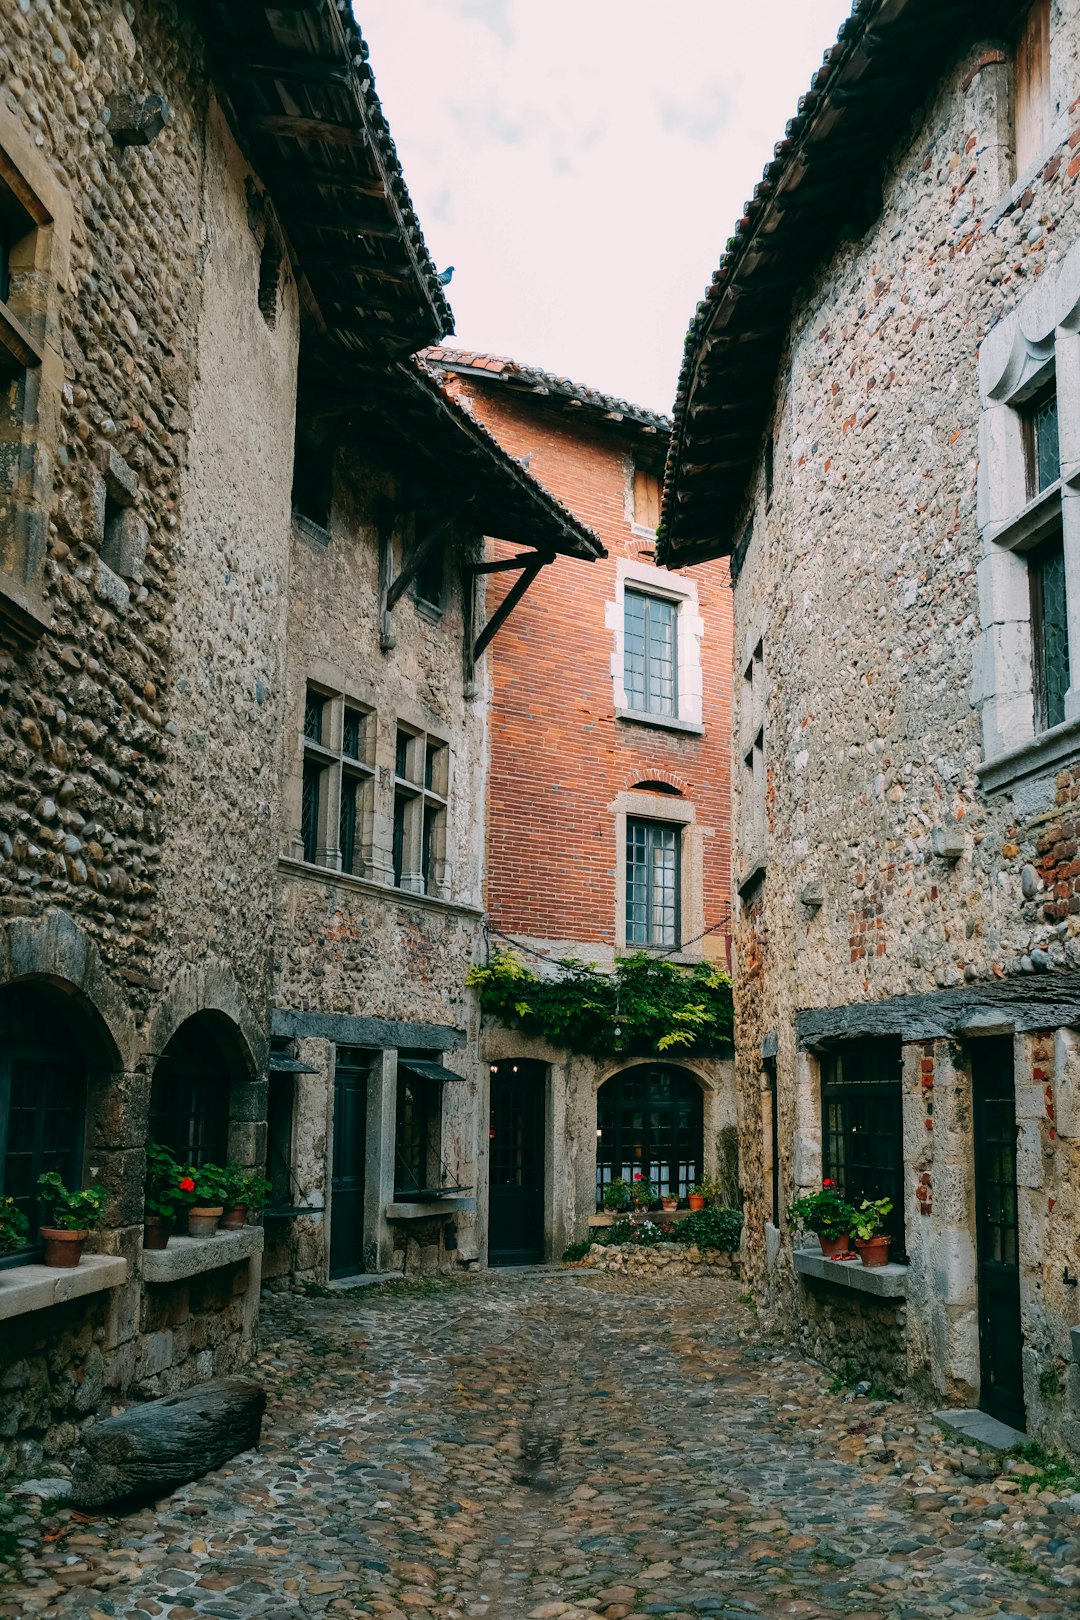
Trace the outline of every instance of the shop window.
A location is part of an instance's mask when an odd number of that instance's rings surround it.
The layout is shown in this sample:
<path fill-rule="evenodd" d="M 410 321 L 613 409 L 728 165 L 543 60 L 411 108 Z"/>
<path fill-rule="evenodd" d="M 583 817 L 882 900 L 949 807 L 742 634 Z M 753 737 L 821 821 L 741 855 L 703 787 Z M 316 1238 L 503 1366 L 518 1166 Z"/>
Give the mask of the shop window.
<path fill-rule="evenodd" d="M 29 1246 L 16 1255 L 0 1258 L 0 1266 L 18 1263 L 30 1256 L 38 1231 L 37 1179 L 43 1172 L 57 1172 L 70 1188 L 82 1186 L 83 1137 L 86 1103 L 86 1072 L 77 1044 L 55 996 L 33 986 L 19 985 L 0 994 L 0 1194 L 13 1197 L 29 1221 Z"/>
<path fill-rule="evenodd" d="M 632 1183 L 636 1175 L 652 1181 L 661 1195 L 685 1196 L 703 1174 L 703 1097 L 701 1088 L 693 1077 L 673 1066 L 659 1065 L 632 1068 L 602 1084 L 597 1097 L 597 1156 L 596 1207 L 601 1208 L 605 1188 L 618 1177 Z"/>
<path fill-rule="evenodd" d="M 198 1015 L 184 1023 L 169 1042 L 156 1065 L 152 1082 L 149 1127 L 150 1138 L 170 1149 L 180 1162 L 199 1166 L 205 1163 L 225 1164 L 228 1154 L 231 1082 L 235 1076 L 233 1059 L 225 1052 L 210 1018 Z"/>
<path fill-rule="evenodd" d="M 680 940 L 681 828 L 672 824 L 627 818 L 625 943 L 656 948 L 677 948 Z"/>
<path fill-rule="evenodd" d="M 898 1039 L 843 1042 L 822 1059 L 823 1175 L 836 1183 L 845 1199 L 856 1206 L 863 1200 L 892 1199 L 893 1209 L 885 1228 L 893 1240 L 890 1258 L 901 1259 L 904 1251 L 904 1210 L 901 1077 L 902 1049 Z"/>
<path fill-rule="evenodd" d="M 443 740 L 399 727 L 396 736 L 393 835 L 393 873 L 395 886 L 427 895 L 443 895 L 446 889 L 446 827 L 449 775 L 449 748 Z"/>

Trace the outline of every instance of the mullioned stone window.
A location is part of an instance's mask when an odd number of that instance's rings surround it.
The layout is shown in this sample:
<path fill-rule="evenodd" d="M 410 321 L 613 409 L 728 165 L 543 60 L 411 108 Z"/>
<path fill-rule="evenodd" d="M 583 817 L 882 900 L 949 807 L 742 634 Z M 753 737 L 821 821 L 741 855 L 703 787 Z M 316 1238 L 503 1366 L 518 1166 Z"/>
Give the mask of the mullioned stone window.
<path fill-rule="evenodd" d="M 372 865 L 375 725 L 374 716 L 363 704 L 343 694 L 331 692 L 309 683 L 305 692 L 301 742 L 303 753 L 299 831 L 301 859 L 357 876 L 370 876 Z"/>
<path fill-rule="evenodd" d="M 1048 770 L 1080 753 L 1080 416 L 1080 247 L 1078 243 L 1058 266 L 1047 271 L 1029 295 L 986 336 L 980 355 L 981 418 L 978 514 L 983 546 L 978 569 L 981 634 L 973 680 L 973 700 L 982 711 L 984 745 L 983 784 L 990 789 Z"/>

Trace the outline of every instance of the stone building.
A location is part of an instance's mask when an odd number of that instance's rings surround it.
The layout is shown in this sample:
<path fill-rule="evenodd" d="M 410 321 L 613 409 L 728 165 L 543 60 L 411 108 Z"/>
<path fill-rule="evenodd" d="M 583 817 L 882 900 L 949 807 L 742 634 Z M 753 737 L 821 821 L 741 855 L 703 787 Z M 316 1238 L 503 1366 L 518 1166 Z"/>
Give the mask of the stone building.
<path fill-rule="evenodd" d="M 728 556 L 734 581 L 736 1053 L 748 1217 L 743 1256 L 753 1279 L 817 1354 L 887 1381 L 927 1379 L 944 1406 L 982 1409 L 1048 1440 L 1080 1447 L 1080 906 L 1075 805 L 1080 788 L 1080 580 L 1075 477 L 1080 461 L 1080 157 L 1080 7 L 1072 0 L 926 7 L 913 0 L 858 0 L 754 192 L 689 332 L 665 491 L 660 550 L 668 563 Z M 890 1196 L 893 1264 L 877 1275 L 800 1250 L 783 1211 L 829 1176 L 852 1198 Z"/>
<path fill-rule="evenodd" d="M 0 14 L 0 1186 L 36 1218 L 35 1181 L 44 1168 L 107 1188 L 107 1216 L 76 1271 L 48 1271 L 31 1245 L 0 1262 L 0 1465 L 32 1468 L 73 1441 L 78 1425 L 117 1397 L 148 1397 L 245 1364 L 255 1342 L 264 1228 L 142 1251 L 143 1182 L 147 1138 L 165 1141 L 180 1157 L 267 1162 L 268 1114 L 287 1171 L 277 1174 L 279 1204 L 315 1202 L 279 1185 L 302 1164 L 316 1116 L 294 1094 L 344 1038 L 303 1014 L 353 1014 L 347 1037 L 355 1068 L 378 1056 L 378 1100 L 393 1115 L 393 1049 L 424 1062 L 450 1046 L 467 1073 L 470 1020 L 461 987 L 478 923 L 475 843 L 462 806 L 483 787 L 482 661 L 467 564 L 483 527 L 542 547 L 593 554 L 599 546 L 408 358 L 443 335 L 452 319 L 413 212 L 352 20 L 329 0 L 285 8 L 66 0 Z M 408 557 L 447 579 L 442 620 L 404 592 Z M 268 1227 L 275 1269 L 296 1270 L 288 1218 Z M 428 1109 L 426 1191 L 442 1156 Z M 385 1223 L 371 1227 L 379 1263 L 394 1258 Z M 329 1259 L 313 1238 L 302 1263 L 317 1275 Z"/>
<path fill-rule="evenodd" d="M 530 967 L 572 958 L 610 968 L 617 957 L 643 949 L 686 964 L 707 960 L 728 965 L 731 601 L 725 562 L 690 572 L 665 572 L 654 561 L 661 475 L 670 424 L 665 417 L 508 359 L 443 347 L 427 352 L 457 399 L 565 505 L 602 538 L 608 557 L 589 566 L 561 558 L 533 584 L 492 649 L 490 785 L 487 824 L 487 906 L 494 944 L 520 943 Z M 498 1264 L 559 1257 L 567 1242 L 581 1236 L 607 1181 L 646 1166 L 663 1191 L 680 1192 L 717 1168 L 719 1133 L 735 1124 L 731 1052 L 658 1062 L 611 1053 L 607 1059 L 573 1053 L 486 1020 L 480 1046 L 487 1063 L 490 1160 L 487 1166 L 488 1257 Z M 510 574 L 489 575 L 489 612 L 506 599 Z"/>

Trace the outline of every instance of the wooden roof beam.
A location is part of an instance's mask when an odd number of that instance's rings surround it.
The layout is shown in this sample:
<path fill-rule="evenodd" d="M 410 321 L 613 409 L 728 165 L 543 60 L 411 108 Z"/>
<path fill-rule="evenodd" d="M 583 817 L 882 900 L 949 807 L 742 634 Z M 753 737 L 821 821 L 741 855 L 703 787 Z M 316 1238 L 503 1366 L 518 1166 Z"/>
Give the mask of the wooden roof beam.
<path fill-rule="evenodd" d="M 251 132 L 283 139 L 314 140 L 342 146 L 367 147 L 368 139 L 364 129 L 321 119 L 291 114 L 242 114 L 245 125 Z"/>

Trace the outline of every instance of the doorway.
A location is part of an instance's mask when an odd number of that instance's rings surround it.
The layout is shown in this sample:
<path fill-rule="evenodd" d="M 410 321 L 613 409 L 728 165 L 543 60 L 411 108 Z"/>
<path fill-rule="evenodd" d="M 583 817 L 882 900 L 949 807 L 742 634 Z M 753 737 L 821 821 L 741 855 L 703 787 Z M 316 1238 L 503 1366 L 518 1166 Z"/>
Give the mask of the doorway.
<path fill-rule="evenodd" d="M 509 1060 L 492 1065 L 490 1077 L 489 1156 L 489 1265 L 536 1264 L 544 1259 L 544 1193 L 546 1065 L 537 1061 Z"/>
<path fill-rule="evenodd" d="M 364 1269 L 363 1258 L 367 1105 L 371 1054 L 363 1049 L 338 1047 L 336 1060 L 333 1093 L 333 1155 L 331 1185 L 331 1230 L 329 1274 L 332 1279 L 356 1274 Z"/>
<path fill-rule="evenodd" d="M 980 1406 L 994 1417 L 1018 1429 L 1025 1429 L 1018 1239 L 1016 1148 L 1017 1132 L 1013 1042 L 1010 1036 L 981 1039 L 971 1045 L 977 1237 L 978 1301 L 980 1356 Z"/>

